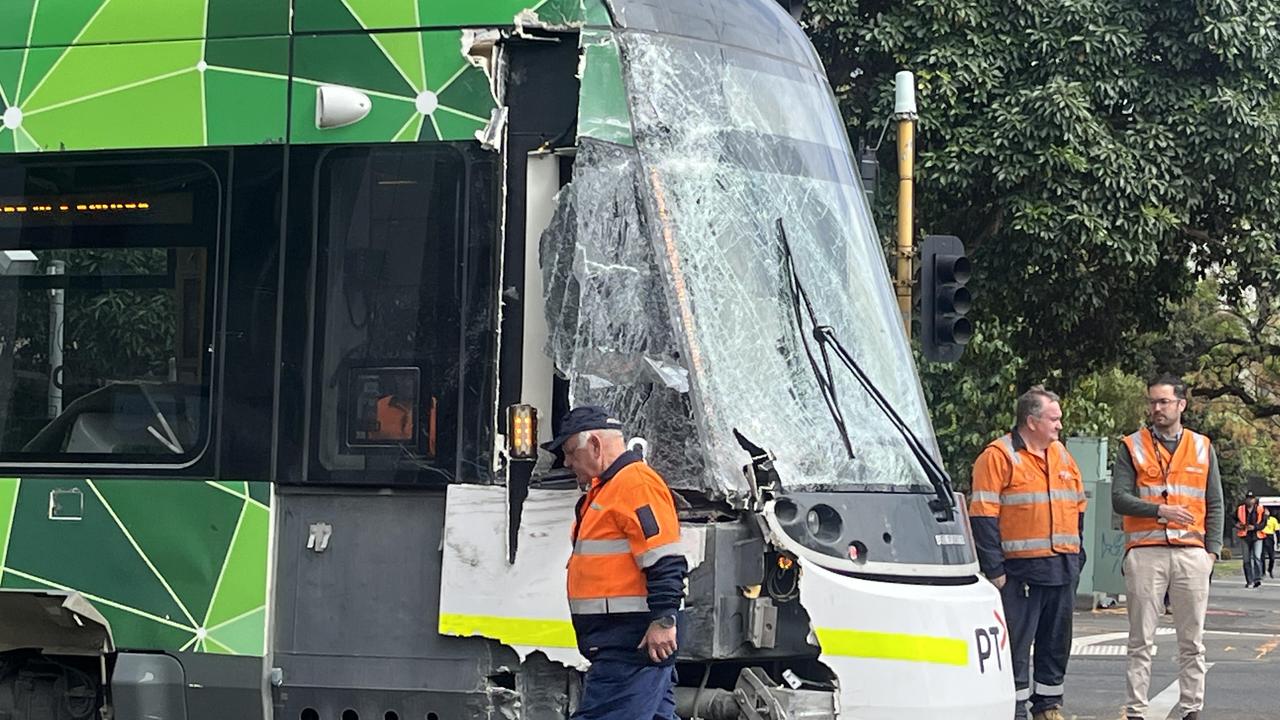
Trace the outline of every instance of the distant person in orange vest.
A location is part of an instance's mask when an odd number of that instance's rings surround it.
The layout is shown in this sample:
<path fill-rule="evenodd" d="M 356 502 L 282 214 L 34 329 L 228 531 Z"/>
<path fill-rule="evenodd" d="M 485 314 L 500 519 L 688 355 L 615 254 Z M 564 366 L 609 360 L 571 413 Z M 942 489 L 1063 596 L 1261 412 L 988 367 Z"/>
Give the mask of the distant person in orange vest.
<path fill-rule="evenodd" d="M 1180 700 L 1177 718 L 1197 720 L 1204 701 L 1206 667 L 1203 638 L 1211 572 L 1222 543 L 1224 524 L 1224 505 L 1217 459 L 1209 438 L 1182 426 L 1182 415 L 1187 406 L 1187 386 L 1177 377 L 1165 375 L 1148 382 L 1147 400 L 1150 425 L 1124 438 L 1113 466 L 1112 494 L 1114 511 L 1123 516 L 1126 552 L 1123 563 L 1129 624 L 1126 717 L 1130 720 L 1142 720 L 1149 703 L 1148 695 L 1156 627 L 1164 609 L 1163 596 L 1169 594 L 1178 645 Z"/>
<path fill-rule="evenodd" d="M 679 546 L 680 528 L 672 493 L 661 476 L 625 445 L 621 422 L 597 405 L 572 409 L 562 420 L 557 436 L 543 449 L 563 453 L 564 466 L 573 471 L 584 494 L 578 501 L 572 535 L 574 547 L 568 566 L 567 594 L 579 650 L 591 662 L 574 720 L 676 720 L 674 689 L 679 616 L 688 564 Z"/>
<path fill-rule="evenodd" d="M 1069 658 L 1076 587 L 1085 559 L 1081 538 L 1086 501 L 1080 471 L 1060 439 L 1062 413 L 1058 396 L 1036 385 L 1016 400 L 1016 428 L 990 443 L 979 456 L 973 468 L 970 514 L 981 570 L 1001 592 L 1009 632 L 1016 696 L 1015 719 L 1026 719 L 1028 701 L 1034 720 L 1062 720 L 1065 675 Z M 1034 642 L 1034 672 L 1029 657 Z"/>
<path fill-rule="evenodd" d="M 1256 588 L 1261 586 L 1263 543 L 1266 538 L 1265 530 L 1267 514 L 1252 491 L 1246 493 L 1244 502 L 1236 508 L 1235 519 L 1235 529 L 1237 537 L 1241 538 L 1244 545 L 1243 560 L 1246 587 Z"/>

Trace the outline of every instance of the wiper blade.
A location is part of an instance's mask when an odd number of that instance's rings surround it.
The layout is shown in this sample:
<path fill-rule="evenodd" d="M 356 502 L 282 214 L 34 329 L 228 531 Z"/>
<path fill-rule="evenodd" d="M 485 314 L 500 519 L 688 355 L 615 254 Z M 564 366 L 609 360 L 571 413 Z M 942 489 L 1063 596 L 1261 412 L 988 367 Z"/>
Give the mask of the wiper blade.
<path fill-rule="evenodd" d="M 777 222 L 779 236 L 784 252 L 784 261 L 788 270 L 791 300 L 802 345 L 820 391 L 850 460 L 856 457 L 843 413 L 838 400 L 834 376 L 827 347 L 815 334 L 815 341 L 821 354 L 822 362 L 820 366 L 803 327 L 802 304 L 813 318 L 813 310 L 796 271 L 794 263 L 781 217 Z"/>
<path fill-rule="evenodd" d="M 786 234 L 783 221 L 780 217 L 777 221 L 777 229 L 790 279 L 797 326 L 820 388 L 840 431 L 850 458 L 854 456 L 843 415 L 839 408 L 829 358 L 828 347 L 850 372 L 902 437 L 936 492 L 938 501 L 929 501 L 935 511 L 944 513 L 948 521 L 954 519 L 954 500 L 949 476 L 855 359 L 839 341 L 831 327 L 820 324 L 815 310 L 800 280 Z M 819 369 L 804 332 L 804 319 L 806 315 L 812 328 L 812 335 L 822 354 L 825 376 Z"/>
<path fill-rule="evenodd" d="M 158 422 L 163 430 L 163 434 L 153 425 L 148 425 L 146 429 L 151 435 L 167 449 L 174 454 L 180 455 L 185 453 L 185 450 L 164 414 L 147 390 L 145 384 L 139 384 L 137 387 L 153 411 L 153 416 Z"/>

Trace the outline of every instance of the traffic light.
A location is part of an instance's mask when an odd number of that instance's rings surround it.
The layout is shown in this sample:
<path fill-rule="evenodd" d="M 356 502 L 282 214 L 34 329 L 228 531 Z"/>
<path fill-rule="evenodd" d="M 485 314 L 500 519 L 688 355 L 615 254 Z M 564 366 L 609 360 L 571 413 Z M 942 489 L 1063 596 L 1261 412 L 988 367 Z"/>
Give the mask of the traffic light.
<path fill-rule="evenodd" d="M 921 312 L 921 343 L 925 358 L 934 361 L 953 362 L 959 359 L 973 332 L 972 321 L 965 317 L 971 305 L 971 293 L 965 286 L 970 274 L 970 264 L 961 241 L 955 236 L 926 236 L 921 247 L 920 284 Z"/>

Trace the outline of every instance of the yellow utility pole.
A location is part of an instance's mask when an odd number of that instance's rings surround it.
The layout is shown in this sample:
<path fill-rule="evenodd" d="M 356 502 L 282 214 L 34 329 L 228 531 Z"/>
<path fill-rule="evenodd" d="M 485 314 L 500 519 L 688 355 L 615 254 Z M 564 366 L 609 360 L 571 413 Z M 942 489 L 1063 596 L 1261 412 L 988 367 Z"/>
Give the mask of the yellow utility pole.
<path fill-rule="evenodd" d="M 906 336 L 911 336 L 913 236 L 914 231 L 913 206 L 914 134 L 917 113 L 913 73 L 902 70 L 895 75 L 895 106 L 893 118 L 898 122 L 897 144 L 898 173 L 899 177 L 897 265 L 895 287 Z"/>

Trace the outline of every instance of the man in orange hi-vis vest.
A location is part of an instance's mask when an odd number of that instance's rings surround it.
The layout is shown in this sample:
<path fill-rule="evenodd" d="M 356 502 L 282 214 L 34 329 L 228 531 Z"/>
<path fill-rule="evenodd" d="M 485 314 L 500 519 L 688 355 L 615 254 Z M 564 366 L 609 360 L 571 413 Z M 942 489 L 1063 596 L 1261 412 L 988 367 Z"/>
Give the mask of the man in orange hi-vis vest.
<path fill-rule="evenodd" d="M 1085 559 L 1081 538 L 1086 501 L 1078 467 L 1059 438 L 1062 414 L 1058 396 L 1037 385 L 1017 399 L 1015 429 L 988 444 L 975 463 L 972 477 L 971 524 L 983 573 L 1000 589 L 1008 626 L 1016 695 L 1015 718 L 1026 718 L 1028 701 L 1034 720 L 1062 720 L 1065 675 L 1070 652 L 1075 591 Z M 1034 643 L 1034 670 L 1029 658 Z"/>
<path fill-rule="evenodd" d="M 1244 547 L 1242 556 L 1246 587 L 1258 588 L 1262 585 L 1263 562 L 1262 564 L 1263 544 L 1268 538 L 1265 531 L 1267 516 L 1267 512 L 1259 503 L 1255 493 L 1248 491 L 1244 502 L 1236 508 L 1234 528 Z"/>
<path fill-rule="evenodd" d="M 1187 405 L 1187 386 L 1178 378 L 1166 374 L 1148 383 L 1147 398 L 1150 425 L 1124 438 L 1113 466 L 1112 507 L 1122 516 L 1127 551 L 1122 566 L 1125 577 L 1129 625 L 1126 718 L 1141 720 L 1147 708 L 1156 625 L 1164 610 L 1164 595 L 1168 591 L 1177 638 L 1180 694 L 1178 718 L 1197 720 L 1204 701 L 1206 663 L 1203 636 L 1212 567 L 1222 544 L 1224 520 L 1223 496 L 1216 455 L 1208 437 L 1182 427 L 1182 415 Z"/>
<path fill-rule="evenodd" d="M 570 612 L 580 651 L 591 662 L 574 720 L 675 720 L 674 686 L 679 616 L 688 564 L 679 546 L 680 528 L 672 493 L 661 476 L 625 445 L 621 423 L 600 406 L 585 406 L 572 409 L 562 420 L 556 437 L 542 447 L 552 452 L 562 452 L 565 466 L 573 471 L 584 493 L 577 504 L 567 585 Z"/>

